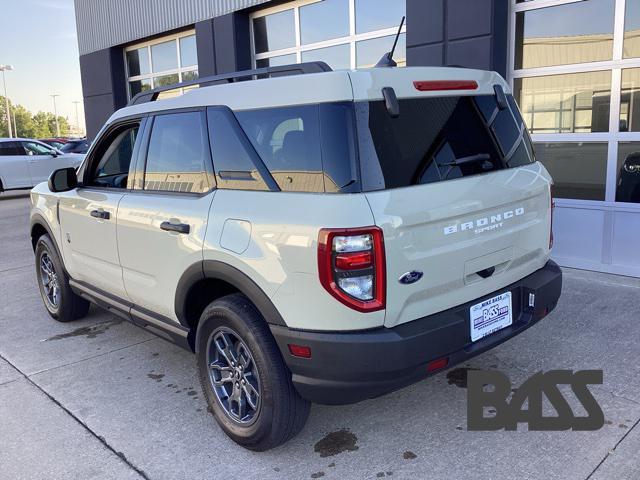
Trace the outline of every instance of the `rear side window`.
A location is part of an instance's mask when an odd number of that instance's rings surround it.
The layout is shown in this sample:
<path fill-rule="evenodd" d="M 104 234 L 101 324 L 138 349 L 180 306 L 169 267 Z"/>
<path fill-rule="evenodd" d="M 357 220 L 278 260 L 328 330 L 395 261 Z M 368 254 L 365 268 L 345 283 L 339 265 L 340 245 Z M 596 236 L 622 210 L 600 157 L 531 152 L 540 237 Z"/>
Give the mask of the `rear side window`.
<path fill-rule="evenodd" d="M 8 156 L 25 155 L 24 150 L 19 146 L 17 142 L 0 142 L 0 156 Z"/>
<path fill-rule="evenodd" d="M 355 190 L 357 181 L 355 126 L 353 114 L 353 104 L 343 103 L 271 108 L 236 112 L 236 117 L 249 140 L 282 191 L 307 192 L 350 192 Z"/>
<path fill-rule="evenodd" d="M 214 183 L 211 174 L 208 137 L 205 128 L 205 121 L 204 112 L 187 112 L 158 115 L 154 119 L 148 147 L 144 179 L 144 190 L 189 193 L 203 193 L 209 191 Z"/>
<path fill-rule="evenodd" d="M 499 109 L 494 95 L 483 96 L 439 97 L 400 100 L 400 117 L 390 118 L 382 100 L 356 105 L 363 187 L 366 191 L 438 182 L 532 163 L 534 159 L 529 136 L 515 104 L 510 94 L 507 108 Z"/>

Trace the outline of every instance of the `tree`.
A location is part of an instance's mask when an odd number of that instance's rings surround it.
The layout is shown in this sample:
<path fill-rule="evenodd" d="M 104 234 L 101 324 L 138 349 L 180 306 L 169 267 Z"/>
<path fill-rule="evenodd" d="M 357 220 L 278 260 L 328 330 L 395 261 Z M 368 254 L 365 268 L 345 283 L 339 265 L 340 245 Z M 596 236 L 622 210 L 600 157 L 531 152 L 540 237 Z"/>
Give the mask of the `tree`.
<path fill-rule="evenodd" d="M 15 118 L 16 131 L 13 132 L 14 136 L 18 136 L 26 138 L 46 138 L 56 136 L 55 115 L 49 112 L 40 112 L 33 114 L 21 105 L 14 105 L 10 103 L 10 107 L 12 119 Z M 0 95 L 0 137 L 8 136 L 7 120 L 6 115 L 5 98 Z M 64 117 L 58 116 L 60 131 L 61 136 L 66 136 L 70 130 L 70 126 L 68 120 Z"/>

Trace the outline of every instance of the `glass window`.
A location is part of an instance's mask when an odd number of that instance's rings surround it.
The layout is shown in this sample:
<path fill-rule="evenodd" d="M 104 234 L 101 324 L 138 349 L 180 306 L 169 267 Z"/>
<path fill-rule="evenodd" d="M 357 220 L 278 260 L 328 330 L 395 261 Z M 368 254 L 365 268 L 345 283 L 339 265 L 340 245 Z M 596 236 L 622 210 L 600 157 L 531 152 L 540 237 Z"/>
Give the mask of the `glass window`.
<path fill-rule="evenodd" d="M 308 44 L 350 35 L 349 34 L 349 4 L 348 0 L 324 0 L 319 2 L 304 6 L 299 9 L 301 42 L 303 44 Z"/>
<path fill-rule="evenodd" d="M 210 107 L 208 111 L 208 124 L 211 150 L 218 188 L 245 190 L 269 190 L 266 184 L 256 167 L 256 161 L 259 161 L 249 142 L 239 129 L 237 122 L 234 118 L 223 110 Z"/>
<path fill-rule="evenodd" d="M 212 186 L 206 164 L 209 160 L 207 134 L 203 126 L 203 114 L 199 112 L 189 112 L 161 115 L 155 117 L 149 143 L 144 180 L 144 190 L 153 190 L 192 193 L 202 193 L 208 191 Z"/>
<path fill-rule="evenodd" d="M 237 112 L 237 118 L 252 144 L 282 191 L 324 192 L 324 180 L 323 176 L 319 132 L 318 105 L 256 110 Z"/>
<path fill-rule="evenodd" d="M 402 17 L 406 15 L 406 0 L 355 0 L 356 29 L 356 33 L 360 33 L 389 28 L 398 26 Z"/>
<path fill-rule="evenodd" d="M 499 110 L 494 96 L 451 96 L 400 100 L 400 116 L 393 120 L 389 115 L 383 101 L 377 101 L 359 104 L 356 110 L 358 119 L 358 132 L 363 175 L 366 190 L 393 188 L 443 181 L 528 164 L 534 161 L 528 135 L 524 134 L 523 124 L 520 116 L 510 108 Z"/>
<path fill-rule="evenodd" d="M 27 155 L 49 155 L 55 152 L 51 148 L 45 145 L 39 143 L 33 142 L 22 142 L 22 145 L 26 151 Z"/>
<path fill-rule="evenodd" d="M 0 156 L 5 156 L 24 155 L 25 153 L 23 149 L 18 146 L 17 142 L 0 142 Z"/>
<path fill-rule="evenodd" d="M 91 184 L 97 186 L 113 188 L 127 188 L 130 165 L 139 126 L 135 125 L 123 129 L 116 133 L 108 139 L 104 146 L 98 146 L 103 152 L 93 172 Z"/>
<path fill-rule="evenodd" d="M 173 85 L 179 82 L 179 75 L 177 74 L 173 74 L 155 77 L 153 78 L 154 88 L 165 86 Z"/>
<path fill-rule="evenodd" d="M 322 61 L 328 64 L 333 70 L 344 69 L 350 69 L 350 46 L 347 44 L 311 50 L 302 52 L 302 62 Z"/>
<path fill-rule="evenodd" d="M 594 72 L 536 77 L 520 79 L 514 79 L 514 91 L 524 118 L 531 133 L 605 132 L 609 130 L 609 121 L 611 90 L 611 71 Z"/>
<path fill-rule="evenodd" d="M 617 178 L 616 201 L 623 202 L 640 203 L 640 142 L 620 142 L 618 149 Z"/>
<path fill-rule="evenodd" d="M 285 48 L 294 47 L 296 43 L 295 36 L 294 13 L 293 9 L 253 19 L 253 24 L 255 43 L 255 53 L 260 53 L 277 50 Z"/>
<path fill-rule="evenodd" d="M 138 93 L 152 89 L 151 79 L 143 79 L 129 82 L 130 88 L 130 93 L 131 97 L 135 96 Z"/>
<path fill-rule="evenodd" d="M 605 201 L 606 172 L 608 149 L 607 143 L 582 143 L 572 142 L 570 143 L 535 143 L 536 159 L 544 164 L 554 180 L 554 196 L 561 198 L 596 200 Z"/>
<path fill-rule="evenodd" d="M 256 61 L 257 68 L 261 68 L 288 65 L 297 63 L 295 54 L 286 55 L 278 56 L 262 59 Z"/>
<path fill-rule="evenodd" d="M 190 36 L 179 38 L 180 46 L 180 66 L 185 67 L 197 65 L 197 57 L 196 38 L 195 34 Z"/>
<path fill-rule="evenodd" d="M 153 69 L 153 72 L 160 72 L 168 70 L 177 69 L 178 65 L 177 52 L 175 39 L 174 40 L 157 44 L 151 46 L 151 53 Z"/>
<path fill-rule="evenodd" d="M 619 124 L 620 131 L 624 132 L 633 131 L 640 131 L 640 68 L 628 69 L 622 70 L 620 119 Z"/>
<path fill-rule="evenodd" d="M 515 69 L 528 68 L 606 60 L 612 60 L 613 54 L 614 0 L 586 0 L 568 4 L 516 13 L 516 48 Z"/>
<path fill-rule="evenodd" d="M 387 53 L 392 49 L 395 35 L 357 42 L 356 45 L 356 52 L 357 68 L 367 68 L 372 67 Z M 399 66 L 406 66 L 406 34 L 400 34 L 394 54 L 394 59 Z"/>
<path fill-rule="evenodd" d="M 144 75 L 150 73 L 150 67 L 149 62 L 148 51 L 146 47 L 126 52 L 126 56 L 129 76 L 133 76 Z"/>
<path fill-rule="evenodd" d="M 627 0 L 626 4 L 625 21 L 624 50 L 624 58 L 636 57 L 640 57 L 640 3 L 636 0 Z"/>
<path fill-rule="evenodd" d="M 182 80 L 183 82 L 191 80 L 195 80 L 199 78 L 199 75 L 198 70 L 192 70 L 188 71 L 182 72 Z"/>

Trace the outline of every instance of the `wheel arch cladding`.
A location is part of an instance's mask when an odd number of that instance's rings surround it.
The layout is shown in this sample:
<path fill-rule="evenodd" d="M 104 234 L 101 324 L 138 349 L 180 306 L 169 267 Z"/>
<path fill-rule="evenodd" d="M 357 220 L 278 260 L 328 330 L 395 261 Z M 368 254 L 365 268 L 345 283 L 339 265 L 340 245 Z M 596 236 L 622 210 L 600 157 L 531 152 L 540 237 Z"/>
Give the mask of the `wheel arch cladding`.
<path fill-rule="evenodd" d="M 249 276 L 236 268 L 222 262 L 211 260 L 205 260 L 189 267 L 181 277 L 176 290 L 175 305 L 175 312 L 179 322 L 190 330 L 189 339 L 191 345 L 195 350 L 197 329 L 201 314 L 210 303 L 226 295 L 234 293 L 242 293 L 253 303 L 267 323 L 276 325 L 287 326 L 282 317 L 267 295 L 263 291 Z"/>

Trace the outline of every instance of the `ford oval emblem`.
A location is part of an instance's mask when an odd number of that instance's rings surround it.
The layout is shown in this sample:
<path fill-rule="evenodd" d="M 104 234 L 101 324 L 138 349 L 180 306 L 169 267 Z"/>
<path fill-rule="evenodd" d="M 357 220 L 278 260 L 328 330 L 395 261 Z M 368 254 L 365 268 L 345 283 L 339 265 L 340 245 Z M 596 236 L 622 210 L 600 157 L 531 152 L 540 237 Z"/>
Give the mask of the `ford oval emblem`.
<path fill-rule="evenodd" d="M 402 284 L 412 284 L 420 280 L 423 276 L 423 272 L 421 271 L 413 271 L 405 273 L 401 277 L 400 275 L 399 282 Z"/>

